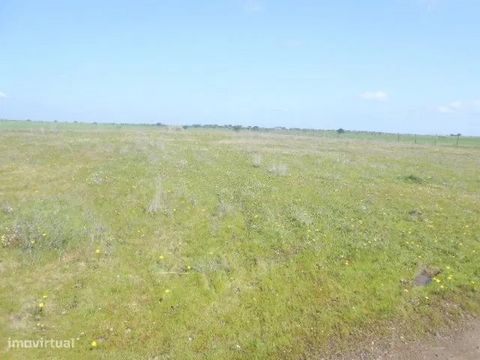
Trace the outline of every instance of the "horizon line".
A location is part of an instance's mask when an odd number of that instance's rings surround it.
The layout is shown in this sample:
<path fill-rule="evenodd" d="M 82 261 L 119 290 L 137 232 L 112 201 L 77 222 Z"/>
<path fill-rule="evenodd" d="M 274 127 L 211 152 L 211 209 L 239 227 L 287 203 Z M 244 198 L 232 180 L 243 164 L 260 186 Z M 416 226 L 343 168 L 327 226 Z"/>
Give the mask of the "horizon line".
<path fill-rule="evenodd" d="M 340 127 L 336 129 L 314 128 L 298 127 L 276 126 L 268 127 L 256 125 L 226 124 L 209 123 L 175 124 L 159 122 L 120 122 L 104 121 L 100 122 L 96 121 L 82 121 L 74 120 L 70 121 L 66 120 L 44 120 L 22 119 L 14 119 L 0 118 L 0 122 L 4 121 L 19 122 L 70 124 L 95 125 L 105 125 L 144 126 L 151 126 L 179 128 L 218 128 L 231 129 L 238 128 L 238 130 L 260 131 L 265 130 L 300 131 L 337 132 L 342 129 L 343 132 L 360 133 L 381 134 L 390 135 L 435 136 L 445 136 L 449 137 L 453 136 L 472 137 L 480 137 L 480 135 L 467 135 L 460 133 L 424 133 L 402 132 L 381 131 L 373 130 L 368 130 L 348 129 Z"/>

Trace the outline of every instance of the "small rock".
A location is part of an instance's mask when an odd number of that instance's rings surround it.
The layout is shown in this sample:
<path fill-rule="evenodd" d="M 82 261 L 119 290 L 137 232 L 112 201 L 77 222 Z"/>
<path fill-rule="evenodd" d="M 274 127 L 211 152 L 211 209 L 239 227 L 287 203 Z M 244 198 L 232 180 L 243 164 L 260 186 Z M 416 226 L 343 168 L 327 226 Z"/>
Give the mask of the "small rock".
<path fill-rule="evenodd" d="M 415 285 L 418 286 L 424 286 L 428 285 L 432 282 L 432 278 L 431 277 L 427 275 L 422 273 L 423 274 L 419 274 L 415 279 Z"/>
<path fill-rule="evenodd" d="M 425 286 L 429 285 L 432 281 L 433 278 L 441 272 L 441 270 L 439 269 L 423 269 L 420 274 L 419 274 L 415 277 L 414 284 L 417 286 Z"/>

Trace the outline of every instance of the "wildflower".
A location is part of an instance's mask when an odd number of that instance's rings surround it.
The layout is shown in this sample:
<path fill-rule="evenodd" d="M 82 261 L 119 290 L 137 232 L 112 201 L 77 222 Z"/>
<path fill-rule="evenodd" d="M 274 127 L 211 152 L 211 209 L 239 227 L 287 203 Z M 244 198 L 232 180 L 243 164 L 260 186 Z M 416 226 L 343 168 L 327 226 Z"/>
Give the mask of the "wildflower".
<path fill-rule="evenodd" d="M 161 254 L 159 257 L 160 260 L 163 260 L 164 258 L 163 254 L 162 256 Z"/>
<path fill-rule="evenodd" d="M 165 294 L 167 294 L 171 292 L 171 290 L 170 289 L 166 289 L 165 292 Z"/>
<path fill-rule="evenodd" d="M 452 275 L 450 275 L 446 278 L 449 280 L 452 280 Z"/>
<path fill-rule="evenodd" d="M 429 300 L 429 297 L 427 296 L 424 297 L 426 298 L 424 299 Z"/>
<path fill-rule="evenodd" d="M 434 280 L 436 283 L 440 283 L 442 281 L 440 279 L 436 278 L 434 278 Z"/>
<path fill-rule="evenodd" d="M 45 294 L 43 295 L 43 299 L 47 299 L 48 296 Z"/>
<path fill-rule="evenodd" d="M 95 340 L 91 342 L 91 348 L 97 348 L 97 346 L 98 346 L 96 341 Z"/>
<path fill-rule="evenodd" d="M 47 237 L 45 236 L 48 234 L 44 233 L 42 235 L 43 237 Z"/>
<path fill-rule="evenodd" d="M 191 270 L 191 266 L 187 266 L 187 270 Z"/>
<path fill-rule="evenodd" d="M 95 252 L 97 255 L 100 254 L 100 249 L 97 248 Z"/>
<path fill-rule="evenodd" d="M 42 302 L 41 301 L 38 305 L 39 309 L 42 310 L 45 306 L 46 305 Z"/>
<path fill-rule="evenodd" d="M 35 244 L 35 240 L 32 240 L 31 243 L 32 245 Z"/>
<path fill-rule="evenodd" d="M 444 285 L 440 285 L 440 288 L 443 289 L 444 289 Z"/>

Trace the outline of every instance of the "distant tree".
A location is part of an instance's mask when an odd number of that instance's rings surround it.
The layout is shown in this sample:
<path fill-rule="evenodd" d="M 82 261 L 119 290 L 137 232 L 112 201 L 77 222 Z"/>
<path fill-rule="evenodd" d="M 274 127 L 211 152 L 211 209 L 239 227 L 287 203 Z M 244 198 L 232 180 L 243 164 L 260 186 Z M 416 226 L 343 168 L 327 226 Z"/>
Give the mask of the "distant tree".
<path fill-rule="evenodd" d="M 242 126 L 240 125 L 235 125 L 234 127 L 233 125 L 233 130 L 236 131 L 240 131 L 242 128 Z"/>
<path fill-rule="evenodd" d="M 341 134 L 345 133 L 345 130 L 343 128 L 340 128 L 335 131 L 339 134 Z"/>
<path fill-rule="evenodd" d="M 456 146 L 460 145 L 459 144 L 459 140 L 461 136 L 461 134 L 459 133 L 456 134 L 452 136 L 456 136 L 457 140 L 456 138 Z"/>

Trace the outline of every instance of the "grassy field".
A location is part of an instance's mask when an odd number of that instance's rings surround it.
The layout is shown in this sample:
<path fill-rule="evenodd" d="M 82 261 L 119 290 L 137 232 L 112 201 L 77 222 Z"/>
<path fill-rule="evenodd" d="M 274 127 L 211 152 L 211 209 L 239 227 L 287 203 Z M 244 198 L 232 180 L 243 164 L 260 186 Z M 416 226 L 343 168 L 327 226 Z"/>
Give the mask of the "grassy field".
<path fill-rule="evenodd" d="M 257 132 L 148 127 L 16 122 L 0 122 L 0 358 L 12 359 L 188 359 L 319 358 L 375 340 L 394 337 L 411 338 L 433 331 L 468 314 L 480 314 L 480 138 L 464 138 L 466 146 L 433 145 L 429 137 L 418 137 L 418 144 L 385 136 L 376 140 L 360 134 Z M 7 349 L 7 339 L 75 339 L 74 349 Z M 435 277 L 429 286 L 414 286 L 414 278 L 423 271 Z"/>

